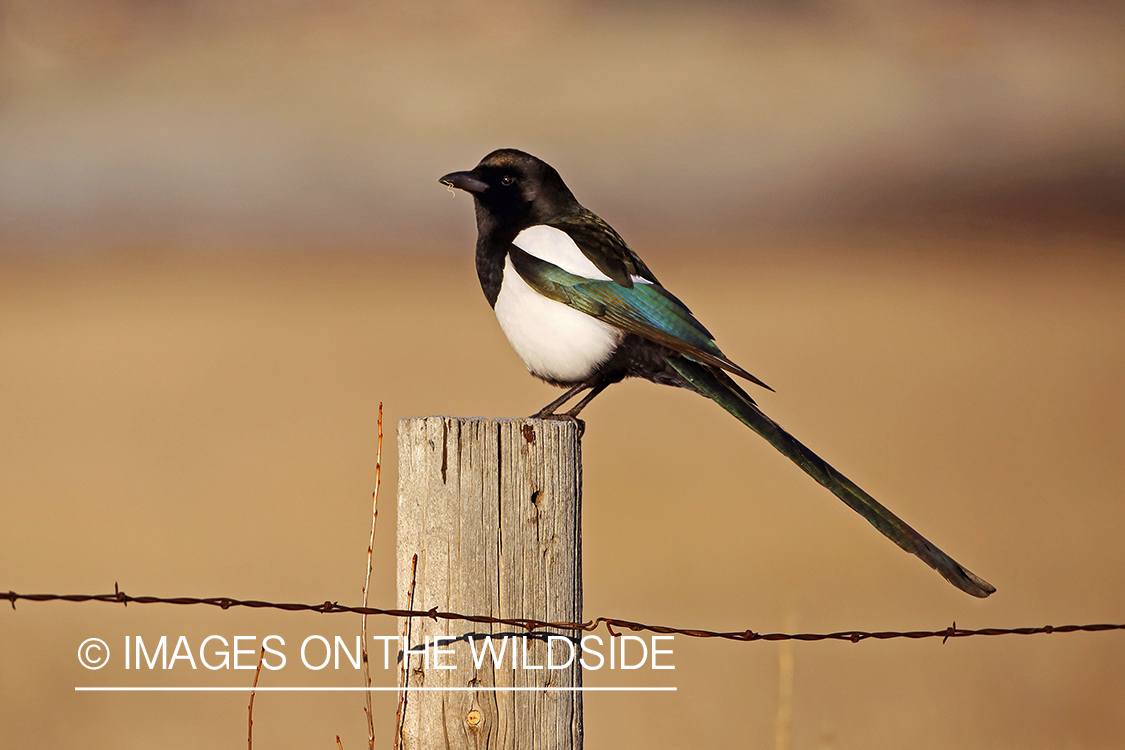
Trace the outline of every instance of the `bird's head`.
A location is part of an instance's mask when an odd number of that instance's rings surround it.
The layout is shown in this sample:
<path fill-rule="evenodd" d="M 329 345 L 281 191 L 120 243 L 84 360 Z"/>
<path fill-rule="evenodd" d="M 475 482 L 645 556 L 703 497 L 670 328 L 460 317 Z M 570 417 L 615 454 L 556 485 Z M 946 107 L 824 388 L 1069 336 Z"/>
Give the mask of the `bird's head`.
<path fill-rule="evenodd" d="M 471 193 L 474 197 L 477 210 L 478 226 L 519 230 L 574 211 L 579 206 L 573 195 L 554 168 L 536 157 L 516 149 L 501 149 L 488 154 L 473 170 L 449 173 L 439 179 L 442 184 Z"/>

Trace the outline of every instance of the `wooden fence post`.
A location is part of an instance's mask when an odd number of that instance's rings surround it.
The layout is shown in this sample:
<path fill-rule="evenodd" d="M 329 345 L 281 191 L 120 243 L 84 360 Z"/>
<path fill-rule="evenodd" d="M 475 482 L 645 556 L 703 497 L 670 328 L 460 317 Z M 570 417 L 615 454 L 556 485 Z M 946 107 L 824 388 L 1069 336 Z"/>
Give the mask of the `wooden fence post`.
<path fill-rule="evenodd" d="M 399 421 L 399 463 L 397 573 L 399 607 L 562 622 L 581 622 L 581 455 L 579 431 L 574 423 L 556 421 L 425 417 Z M 458 691 L 408 691 L 403 708 L 402 749 L 467 748 L 482 750 L 549 748 L 580 750 L 582 743 L 582 698 L 578 690 L 542 690 L 581 687 L 579 632 L 536 630 L 431 618 L 411 618 L 405 625 L 411 652 L 407 654 L 406 686 L 463 689 Z M 528 688 L 532 690 L 462 690 L 468 688 Z"/>

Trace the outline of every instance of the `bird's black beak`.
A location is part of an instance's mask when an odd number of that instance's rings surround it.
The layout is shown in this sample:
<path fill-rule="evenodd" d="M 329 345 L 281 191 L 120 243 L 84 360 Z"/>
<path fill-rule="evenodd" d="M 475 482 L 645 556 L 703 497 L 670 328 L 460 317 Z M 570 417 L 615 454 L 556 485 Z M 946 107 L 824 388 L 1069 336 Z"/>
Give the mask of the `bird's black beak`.
<path fill-rule="evenodd" d="M 488 184 L 478 179 L 471 172 L 463 171 L 448 174 L 440 178 L 439 182 L 449 187 L 457 188 L 473 194 L 479 194 L 485 192 L 488 188 Z"/>

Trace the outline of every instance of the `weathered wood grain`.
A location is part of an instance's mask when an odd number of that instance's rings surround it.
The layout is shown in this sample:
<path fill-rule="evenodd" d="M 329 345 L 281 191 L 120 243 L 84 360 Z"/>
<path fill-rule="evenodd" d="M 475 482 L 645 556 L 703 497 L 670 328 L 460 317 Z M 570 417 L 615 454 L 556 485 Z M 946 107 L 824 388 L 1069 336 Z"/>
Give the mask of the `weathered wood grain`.
<path fill-rule="evenodd" d="M 399 606 L 502 617 L 574 622 L 581 620 L 581 447 L 576 424 L 537 419 L 501 420 L 428 417 L 401 420 L 399 426 L 398 575 Z M 500 692 L 480 691 L 409 691 L 404 707 L 403 749 L 468 748 L 495 750 L 553 748 L 576 750 L 582 745 L 582 693 L 544 690 Z M 581 687 L 581 670 L 576 656 L 566 668 L 550 668 L 566 662 L 577 634 L 566 631 L 547 632 L 414 617 L 407 626 L 411 650 L 406 676 L 409 687 Z M 495 667 L 484 636 L 491 636 L 494 650 L 504 649 L 501 666 Z M 435 657 L 434 636 L 451 636 L 457 640 L 439 646 L 448 653 Z M 417 553 L 413 602 L 409 602 L 411 559 Z M 482 658 L 478 669 L 472 649 Z"/>

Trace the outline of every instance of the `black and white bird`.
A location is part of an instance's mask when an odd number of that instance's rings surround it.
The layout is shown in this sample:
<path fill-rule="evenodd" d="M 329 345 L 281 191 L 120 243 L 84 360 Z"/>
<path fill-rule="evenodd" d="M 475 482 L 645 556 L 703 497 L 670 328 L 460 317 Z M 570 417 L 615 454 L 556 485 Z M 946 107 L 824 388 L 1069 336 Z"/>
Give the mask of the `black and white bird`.
<path fill-rule="evenodd" d="M 765 384 L 726 357 L 688 308 L 658 282 L 657 278 L 611 226 L 580 204 L 554 168 L 532 155 L 513 149 L 500 149 L 486 156 L 473 170 L 446 174 L 439 182 L 473 194 L 477 225 L 476 266 L 481 286 L 507 338 L 532 375 L 568 390 L 533 416 L 541 418 L 573 418 L 606 387 L 630 376 L 684 388 L 712 399 L 771 444 L 906 551 L 916 555 L 961 590 L 980 598 L 992 594 L 995 588 L 953 560 L 766 416 L 731 375 L 767 388 Z M 572 408 L 560 414 L 557 410 L 584 391 L 588 391 Z"/>

